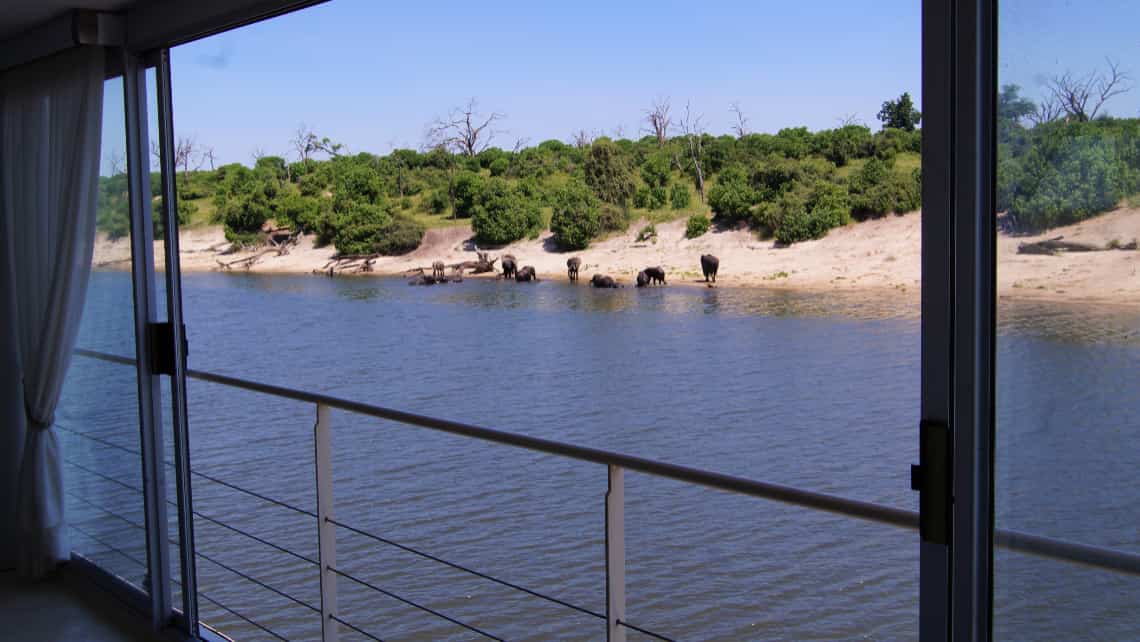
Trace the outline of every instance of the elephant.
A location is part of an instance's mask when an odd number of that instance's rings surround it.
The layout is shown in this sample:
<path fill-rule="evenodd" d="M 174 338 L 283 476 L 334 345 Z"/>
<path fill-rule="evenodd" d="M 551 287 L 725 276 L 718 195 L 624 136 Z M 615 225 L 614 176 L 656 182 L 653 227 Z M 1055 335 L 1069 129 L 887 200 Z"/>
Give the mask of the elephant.
<path fill-rule="evenodd" d="M 503 278 L 506 279 L 515 278 L 517 271 L 517 260 L 512 254 L 507 254 L 502 257 L 501 262 L 503 272 L 502 273 Z"/>
<path fill-rule="evenodd" d="M 711 254 L 706 254 L 700 256 L 701 267 L 705 278 L 705 282 L 709 281 L 710 276 L 713 283 L 716 283 L 716 277 L 719 265 L 719 259 Z"/>
<path fill-rule="evenodd" d="M 640 288 L 649 285 L 650 281 L 650 277 L 645 270 L 643 270 L 637 274 L 636 281 L 636 286 Z"/>
<path fill-rule="evenodd" d="M 567 260 L 568 276 L 570 281 L 577 281 L 579 276 L 579 272 L 582 261 L 579 257 L 573 257 Z"/>
<path fill-rule="evenodd" d="M 617 288 L 621 286 L 611 277 L 607 275 L 595 274 L 591 279 L 591 286 L 598 288 Z"/>
<path fill-rule="evenodd" d="M 435 261 L 432 265 L 432 277 L 437 280 L 441 281 L 445 279 L 445 264 L 441 261 Z"/>
<path fill-rule="evenodd" d="M 651 283 L 655 283 L 666 284 L 665 275 L 665 271 L 659 266 L 657 267 L 651 267 L 645 268 L 644 272 L 648 277 Z"/>
<path fill-rule="evenodd" d="M 525 266 L 518 270 L 515 276 L 516 281 L 521 282 L 538 281 L 538 280 L 534 266 Z"/>

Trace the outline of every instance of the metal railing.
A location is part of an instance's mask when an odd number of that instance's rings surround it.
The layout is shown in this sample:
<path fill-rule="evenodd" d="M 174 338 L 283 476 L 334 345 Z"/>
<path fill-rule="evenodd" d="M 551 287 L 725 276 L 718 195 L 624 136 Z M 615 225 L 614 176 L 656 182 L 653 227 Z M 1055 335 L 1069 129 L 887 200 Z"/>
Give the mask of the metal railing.
<path fill-rule="evenodd" d="M 186 371 L 187 378 L 315 405 L 316 417 L 313 435 L 317 498 L 316 513 L 240 487 L 203 472 L 192 469 L 192 475 L 317 519 L 319 560 L 313 560 L 195 511 L 193 515 L 319 566 L 323 640 L 337 640 L 338 623 L 372 639 L 381 639 L 344 620 L 337 608 L 337 579 L 347 579 L 491 639 L 501 639 L 471 624 L 416 603 L 336 567 L 336 528 L 341 528 L 373 540 L 606 621 L 607 640 L 624 642 L 627 629 L 662 640 L 671 639 L 625 620 L 624 470 L 632 471 L 916 531 L 920 520 L 916 512 L 619 453 L 465 424 L 331 396 L 191 369 Z M 333 514 L 333 499 L 330 409 L 337 409 L 365 416 L 606 466 L 609 484 L 604 499 L 605 523 L 605 614 L 597 612 L 438 557 L 339 521 Z M 994 534 L 994 545 L 1014 551 L 1132 575 L 1140 575 L 1140 555 L 997 528 Z M 134 367 L 135 359 L 77 348 L 77 355 Z"/>

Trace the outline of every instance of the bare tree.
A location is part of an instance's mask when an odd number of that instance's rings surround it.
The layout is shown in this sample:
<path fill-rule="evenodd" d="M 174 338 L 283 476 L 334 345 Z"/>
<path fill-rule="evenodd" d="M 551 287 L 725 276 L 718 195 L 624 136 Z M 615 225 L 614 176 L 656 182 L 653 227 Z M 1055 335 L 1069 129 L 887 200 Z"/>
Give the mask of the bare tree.
<path fill-rule="evenodd" d="M 119 150 L 112 150 L 109 155 L 108 162 L 111 176 L 115 176 L 119 174 L 123 173 L 123 169 L 125 160 L 123 152 Z"/>
<path fill-rule="evenodd" d="M 529 143 L 529 138 L 521 137 L 515 141 L 509 162 L 507 173 L 508 176 L 514 175 L 516 171 L 520 153 L 525 146 Z"/>
<path fill-rule="evenodd" d="M 613 134 L 613 138 L 616 140 L 624 139 L 625 131 L 624 125 L 620 124 L 614 127 Z"/>
<path fill-rule="evenodd" d="M 266 157 L 268 155 L 266 151 L 262 147 L 258 146 L 251 152 L 251 156 L 255 164 L 262 158 Z"/>
<path fill-rule="evenodd" d="M 596 135 L 583 129 L 579 129 L 572 134 L 571 138 L 571 142 L 577 149 L 582 149 L 590 146 Z"/>
<path fill-rule="evenodd" d="M 849 113 L 837 118 L 840 128 L 851 126 L 865 126 L 865 122 L 861 119 L 859 117 L 857 113 Z"/>
<path fill-rule="evenodd" d="M 1054 97 L 1050 95 L 1044 98 L 1038 103 L 1034 112 L 1028 114 L 1026 118 L 1036 126 L 1057 120 L 1064 112 L 1061 106 Z"/>
<path fill-rule="evenodd" d="M 1082 122 L 1094 119 L 1105 103 L 1113 97 L 1132 90 L 1131 78 L 1127 73 L 1120 70 L 1119 65 L 1107 57 L 1108 74 L 1093 72 L 1083 77 L 1077 77 L 1068 72 L 1060 76 L 1054 76 L 1047 85 L 1051 95 L 1069 119 Z"/>
<path fill-rule="evenodd" d="M 488 115 L 481 114 L 478 110 L 477 99 L 471 98 L 466 106 L 452 109 L 447 118 L 438 118 L 428 126 L 427 139 L 432 147 L 443 146 L 465 156 L 472 157 L 487 148 L 496 135 L 505 133 L 494 128 L 494 123 L 505 118 L 504 114 L 493 112 Z"/>
<path fill-rule="evenodd" d="M 200 169 L 204 161 L 199 145 L 193 137 L 180 137 L 175 144 L 173 163 L 176 172 L 181 169 L 184 183 L 188 181 L 188 171 Z M 161 168 L 161 149 L 157 141 L 151 141 L 151 153 L 156 164 Z"/>
<path fill-rule="evenodd" d="M 211 171 L 215 170 L 215 157 L 214 148 L 211 146 L 203 146 L 202 156 L 203 162 L 208 161 Z"/>
<path fill-rule="evenodd" d="M 733 102 L 730 107 L 730 111 L 736 116 L 736 124 L 733 125 L 732 130 L 736 134 L 738 139 L 742 139 L 750 133 L 748 126 L 749 119 L 745 115 L 738 102 Z"/>
<path fill-rule="evenodd" d="M 343 145 L 339 143 L 334 143 L 327 137 L 318 137 L 312 129 L 301 123 L 295 132 L 294 136 L 289 142 L 299 161 L 305 162 L 312 158 L 313 153 L 322 152 L 331 157 L 338 156 Z"/>
<path fill-rule="evenodd" d="M 655 136 L 659 145 L 663 146 L 667 140 L 668 135 L 668 131 L 672 123 L 670 115 L 670 100 L 667 98 L 659 98 L 653 102 L 650 109 L 645 110 L 644 115 L 644 119 L 648 126 L 644 131 Z"/>
<path fill-rule="evenodd" d="M 688 101 L 685 108 L 684 116 L 680 124 L 686 143 L 687 154 L 688 158 L 682 161 L 680 157 L 675 156 L 675 162 L 681 171 L 691 171 L 701 202 L 705 202 L 705 179 L 703 171 L 703 137 L 705 133 L 701 115 L 693 115 Z"/>

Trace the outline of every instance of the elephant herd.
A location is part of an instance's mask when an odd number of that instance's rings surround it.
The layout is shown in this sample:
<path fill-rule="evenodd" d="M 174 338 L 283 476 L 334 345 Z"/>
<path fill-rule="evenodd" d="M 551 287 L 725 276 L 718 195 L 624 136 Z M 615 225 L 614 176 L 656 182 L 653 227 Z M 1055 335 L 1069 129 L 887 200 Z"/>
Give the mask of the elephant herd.
<path fill-rule="evenodd" d="M 519 282 L 538 281 L 534 266 L 519 267 L 517 258 L 510 254 L 505 254 L 501 261 L 503 279 L 514 279 Z M 665 270 L 659 266 L 645 268 L 636 275 L 636 287 L 645 287 L 655 284 L 666 285 Z M 705 254 L 700 257 L 701 268 L 706 282 L 715 283 L 720 260 L 713 255 Z M 594 274 L 589 282 L 593 288 L 616 288 L 623 286 L 611 276 L 602 274 Z M 567 260 L 567 272 L 570 281 L 575 282 L 579 280 L 579 272 L 583 264 L 579 257 L 573 257 Z"/>

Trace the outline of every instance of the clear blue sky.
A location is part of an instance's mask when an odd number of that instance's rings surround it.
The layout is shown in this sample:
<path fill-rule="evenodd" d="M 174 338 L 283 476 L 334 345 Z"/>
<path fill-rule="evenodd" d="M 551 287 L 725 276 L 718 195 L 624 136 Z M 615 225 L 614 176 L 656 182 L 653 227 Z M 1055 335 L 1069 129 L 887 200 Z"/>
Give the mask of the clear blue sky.
<path fill-rule="evenodd" d="M 301 122 L 353 151 L 388 152 L 393 146 L 420 148 L 428 122 L 475 96 L 484 110 L 506 114 L 496 144 L 509 149 L 519 137 L 534 144 L 549 138 L 567 140 L 578 128 L 611 135 L 620 127 L 628 138 L 640 135 L 643 112 L 656 97 L 670 97 L 676 116 L 689 100 L 711 133 L 727 133 L 734 119 L 728 107 L 737 101 L 750 119 L 751 130 L 773 132 L 784 127 L 830 128 L 850 114 L 877 130 L 875 116 L 882 102 L 905 91 L 921 101 L 920 0 L 853 0 L 657 2 L 624 1 L 557 3 L 511 0 L 490 3 L 432 2 L 381 3 L 368 0 L 334 0 L 325 4 L 179 47 L 173 53 L 176 130 L 214 148 L 217 162 L 251 162 L 253 151 L 289 156 L 289 140 Z M 1133 75 L 1140 76 L 1140 4 L 1133 0 L 1097 1 L 1095 10 L 1072 0 L 1002 0 L 1000 80 L 1020 84 L 1025 95 L 1036 100 L 1047 76 L 1066 71 L 1084 72 L 1103 67 L 1104 56 L 1111 56 Z M 1108 104 L 1114 115 L 1140 116 L 1140 88 Z M 105 158 L 117 146 L 113 137 L 104 147 Z M 108 109 L 108 119 L 121 118 L 120 111 Z"/>

